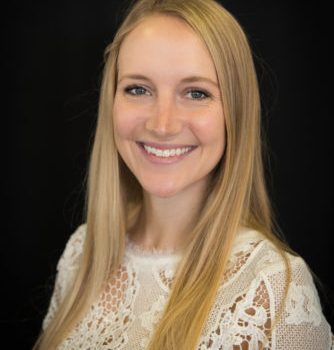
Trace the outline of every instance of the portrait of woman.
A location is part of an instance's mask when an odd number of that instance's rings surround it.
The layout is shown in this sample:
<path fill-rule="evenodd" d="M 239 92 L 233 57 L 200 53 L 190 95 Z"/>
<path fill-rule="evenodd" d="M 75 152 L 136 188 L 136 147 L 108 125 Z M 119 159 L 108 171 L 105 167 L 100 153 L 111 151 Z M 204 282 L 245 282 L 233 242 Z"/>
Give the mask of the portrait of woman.
<path fill-rule="evenodd" d="M 134 3 L 105 51 L 105 62 L 96 130 L 91 154 L 87 186 L 86 219 L 71 236 L 57 265 L 57 275 L 50 304 L 34 350 L 68 349 L 181 350 L 254 350 L 258 349 L 297 350 L 331 349 L 333 340 L 331 329 L 323 313 L 311 272 L 303 258 L 291 249 L 276 229 L 264 173 L 261 125 L 261 108 L 257 76 L 248 39 L 240 24 L 222 5 L 212 0 L 139 0 Z"/>

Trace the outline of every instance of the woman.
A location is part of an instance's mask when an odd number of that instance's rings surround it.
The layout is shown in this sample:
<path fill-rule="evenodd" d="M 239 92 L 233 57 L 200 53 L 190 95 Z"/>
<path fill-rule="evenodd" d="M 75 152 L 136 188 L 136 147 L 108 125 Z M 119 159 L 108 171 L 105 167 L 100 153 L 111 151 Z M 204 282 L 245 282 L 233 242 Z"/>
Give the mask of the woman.
<path fill-rule="evenodd" d="M 261 156 L 260 107 L 257 82 L 251 53 L 244 33 L 234 18 L 213 0 L 139 0 L 132 8 L 106 52 L 106 63 L 101 92 L 98 122 L 90 165 L 87 202 L 87 222 L 72 235 L 59 263 L 55 289 L 36 349 L 269 349 L 330 349 L 332 341 L 331 330 L 322 313 L 317 293 L 306 264 L 275 234 L 264 180 Z"/>

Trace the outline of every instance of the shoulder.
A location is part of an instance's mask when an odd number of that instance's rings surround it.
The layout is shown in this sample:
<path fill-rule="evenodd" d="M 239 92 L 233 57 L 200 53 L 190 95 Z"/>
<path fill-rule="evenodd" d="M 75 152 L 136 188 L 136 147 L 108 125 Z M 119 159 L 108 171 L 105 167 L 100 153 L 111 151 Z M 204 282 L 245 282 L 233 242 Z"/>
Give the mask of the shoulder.
<path fill-rule="evenodd" d="M 237 339 L 237 335 L 243 334 L 248 336 L 255 349 L 258 343 L 265 344 L 268 340 L 274 349 L 290 349 L 294 343 L 297 349 L 329 349 L 331 342 L 331 332 L 330 327 L 323 315 L 317 290 L 314 283 L 312 274 L 305 260 L 299 256 L 279 251 L 273 243 L 260 232 L 248 229 L 244 229 L 239 232 L 234 244 L 228 269 L 214 307 L 216 315 L 224 315 L 219 324 L 221 334 L 228 334 L 234 347 L 236 339 L 240 345 L 245 338 Z M 212 342 L 216 329 L 208 334 Z M 271 330 L 273 323 L 275 327 Z M 222 341 L 220 336 L 218 342 Z M 223 342 L 227 343 L 225 337 Z M 223 328 L 228 324 L 228 328 Z"/>
<path fill-rule="evenodd" d="M 66 270 L 73 270 L 77 268 L 79 263 L 80 258 L 82 254 L 85 239 L 86 235 L 86 224 L 82 224 L 72 233 L 69 239 L 66 244 L 65 248 L 57 266 L 57 270 L 58 272 Z"/>
<path fill-rule="evenodd" d="M 293 277 L 297 279 L 303 279 L 312 280 L 312 278 L 309 267 L 303 258 L 296 254 L 291 254 L 287 252 L 279 250 L 265 235 L 258 231 L 247 228 L 241 228 L 239 231 L 234 244 L 231 255 L 231 259 L 235 261 L 235 256 L 239 256 L 244 255 L 244 268 L 249 269 L 253 271 L 252 275 L 257 276 L 261 274 L 269 276 L 272 275 L 286 273 L 289 268 L 292 273 Z"/>
<path fill-rule="evenodd" d="M 246 257 L 243 260 L 244 263 L 242 267 L 247 276 L 251 276 L 255 279 L 261 279 L 270 289 L 270 286 L 280 290 L 284 295 L 284 289 L 287 283 L 287 277 L 290 277 L 289 288 L 292 290 L 298 288 L 295 286 L 303 286 L 304 290 L 308 289 L 308 294 L 317 295 L 311 270 L 304 258 L 296 254 L 292 254 L 284 251 L 280 251 L 269 239 L 260 232 L 249 229 L 242 229 L 237 239 L 231 255 L 240 255 L 242 251 Z"/>
<path fill-rule="evenodd" d="M 58 262 L 57 267 L 57 271 L 55 283 L 53 293 L 50 302 L 48 311 L 43 321 L 42 329 L 45 329 L 51 320 L 54 316 L 61 303 L 70 289 L 73 282 L 75 274 L 78 268 L 83 249 L 86 232 L 86 225 L 80 225 L 70 237 L 62 254 Z"/>
<path fill-rule="evenodd" d="M 285 303 L 285 316 L 284 320 L 285 324 L 297 324 L 305 322 L 315 325 L 319 325 L 323 318 L 320 301 L 311 270 L 305 261 L 301 256 L 291 254 L 287 252 L 281 251 L 267 238 L 259 232 L 249 230 L 244 232 L 238 239 L 245 243 L 236 243 L 233 254 L 236 254 L 235 249 L 240 252 L 240 247 L 247 247 L 240 271 L 235 280 L 238 285 L 244 285 L 245 292 L 253 296 L 260 292 L 266 295 L 267 302 L 272 314 L 276 314 L 279 310 L 281 303 Z"/>

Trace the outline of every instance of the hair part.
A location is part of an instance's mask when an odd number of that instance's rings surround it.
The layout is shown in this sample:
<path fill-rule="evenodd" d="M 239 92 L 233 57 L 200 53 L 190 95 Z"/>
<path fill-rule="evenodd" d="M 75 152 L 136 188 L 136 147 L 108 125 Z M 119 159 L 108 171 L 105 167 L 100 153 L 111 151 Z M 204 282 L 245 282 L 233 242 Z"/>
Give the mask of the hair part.
<path fill-rule="evenodd" d="M 195 349 L 223 279 L 235 236 L 239 227 L 243 225 L 259 230 L 277 247 L 287 268 L 285 298 L 291 275 L 291 271 L 285 252 L 290 250 L 274 232 L 272 213 L 265 184 L 262 160 L 259 89 L 251 51 L 246 37 L 241 27 L 230 13 L 213 0 L 140 0 L 135 3 L 117 32 L 113 41 L 106 49 L 104 75 L 102 83 L 97 127 L 90 163 L 87 197 L 87 232 L 79 269 L 71 290 L 65 298 L 55 316 L 36 345 L 36 349 L 53 349 L 65 339 L 101 291 L 105 282 L 113 271 L 121 264 L 125 247 L 125 234 L 130 217 L 142 205 L 142 190 L 138 182 L 119 156 L 115 145 L 112 112 L 117 82 L 117 63 L 120 48 L 124 39 L 139 23 L 149 16 L 166 15 L 177 17 L 189 25 L 205 43 L 214 63 L 220 88 L 226 125 L 226 147 L 224 156 L 214 171 L 212 181 L 183 259 L 178 267 L 167 304 L 150 342 L 149 349 L 184 350 Z M 283 311 L 283 300 L 276 319 L 272 323 L 272 329 Z"/>

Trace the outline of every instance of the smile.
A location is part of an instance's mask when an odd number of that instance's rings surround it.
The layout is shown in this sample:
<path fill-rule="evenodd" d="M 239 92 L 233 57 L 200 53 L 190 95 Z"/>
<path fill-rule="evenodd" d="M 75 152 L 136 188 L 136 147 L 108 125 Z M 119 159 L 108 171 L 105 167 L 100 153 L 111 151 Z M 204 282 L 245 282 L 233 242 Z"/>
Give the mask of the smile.
<path fill-rule="evenodd" d="M 185 145 L 187 146 L 177 145 L 160 145 L 148 143 L 140 142 L 138 143 L 145 152 L 149 155 L 154 156 L 160 158 L 175 158 L 186 155 L 186 154 L 191 152 L 197 146 L 193 146 Z"/>

